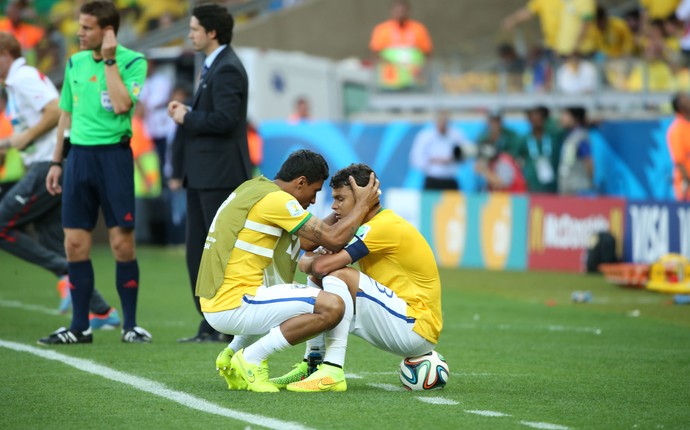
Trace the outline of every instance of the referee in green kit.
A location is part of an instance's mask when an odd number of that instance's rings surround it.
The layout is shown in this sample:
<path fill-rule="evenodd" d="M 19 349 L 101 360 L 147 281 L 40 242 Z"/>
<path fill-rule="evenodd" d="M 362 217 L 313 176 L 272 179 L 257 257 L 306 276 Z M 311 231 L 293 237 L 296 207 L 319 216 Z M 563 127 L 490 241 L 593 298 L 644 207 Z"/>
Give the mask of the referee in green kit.
<path fill-rule="evenodd" d="M 135 251 L 134 228 L 134 209 L 133 158 L 129 143 L 131 135 L 131 122 L 135 104 L 142 89 L 147 67 L 144 56 L 117 44 L 116 36 L 120 20 L 119 12 L 110 1 L 93 1 L 83 5 L 80 10 L 78 35 L 81 51 L 69 58 L 60 100 L 61 115 L 58 125 L 58 143 L 46 181 L 47 190 L 52 194 L 63 193 L 62 216 L 73 307 L 72 321 L 69 329 L 61 328 L 37 342 L 45 345 L 91 343 L 93 338 L 89 323 L 89 302 L 94 290 L 94 274 L 90 254 L 93 231 L 101 207 L 108 231 L 111 248 L 116 261 L 116 285 L 123 311 L 122 341 L 130 343 L 146 343 L 151 341 L 151 334 L 136 324 L 136 311 L 139 282 L 139 270 Z M 69 129 L 69 138 L 61 139 Z M 62 187 L 59 181 L 64 172 Z"/>

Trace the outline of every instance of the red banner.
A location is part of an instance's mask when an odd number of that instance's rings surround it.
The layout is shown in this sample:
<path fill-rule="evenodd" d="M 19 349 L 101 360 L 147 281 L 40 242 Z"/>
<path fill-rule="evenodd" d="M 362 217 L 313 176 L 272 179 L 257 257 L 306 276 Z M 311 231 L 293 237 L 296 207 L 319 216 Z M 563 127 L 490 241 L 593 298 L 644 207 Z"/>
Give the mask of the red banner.
<path fill-rule="evenodd" d="M 530 195 L 528 246 L 528 269 L 533 270 L 552 270 L 580 272 L 585 270 L 585 251 L 590 247 L 594 235 L 601 231 L 608 231 L 616 238 L 618 256 L 622 256 L 622 243 L 624 231 L 624 220 L 625 200 L 612 198 L 586 198 L 539 195 Z"/>

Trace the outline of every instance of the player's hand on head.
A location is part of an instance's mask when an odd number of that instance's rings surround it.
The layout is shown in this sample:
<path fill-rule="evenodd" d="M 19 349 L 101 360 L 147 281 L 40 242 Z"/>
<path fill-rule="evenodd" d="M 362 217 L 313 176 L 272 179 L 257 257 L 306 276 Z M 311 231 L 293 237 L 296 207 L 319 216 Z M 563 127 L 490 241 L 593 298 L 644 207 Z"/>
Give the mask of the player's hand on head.
<path fill-rule="evenodd" d="M 111 28 L 106 28 L 103 40 L 101 46 L 101 56 L 105 59 L 115 59 L 116 48 L 117 46 L 117 41 L 114 30 Z"/>
<path fill-rule="evenodd" d="M 367 185 L 363 187 L 358 186 L 355 180 L 351 175 L 349 178 L 350 184 L 354 194 L 355 200 L 358 203 L 362 201 L 366 203 L 368 207 L 373 207 L 379 204 L 380 189 L 379 191 L 380 183 L 372 171 Z"/>

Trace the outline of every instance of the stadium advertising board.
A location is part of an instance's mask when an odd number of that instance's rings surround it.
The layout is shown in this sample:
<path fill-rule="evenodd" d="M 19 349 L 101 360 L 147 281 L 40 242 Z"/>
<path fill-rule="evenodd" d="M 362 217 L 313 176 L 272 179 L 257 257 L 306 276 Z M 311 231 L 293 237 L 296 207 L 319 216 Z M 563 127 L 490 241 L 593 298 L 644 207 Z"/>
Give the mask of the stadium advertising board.
<path fill-rule="evenodd" d="M 445 267 L 467 267 L 476 268 L 522 270 L 526 269 L 526 233 L 525 229 L 528 204 L 526 197 L 499 193 L 491 194 L 467 194 L 455 192 L 422 192 L 421 204 L 420 230 L 434 250 L 439 265 Z"/>
<path fill-rule="evenodd" d="M 585 253 L 591 242 L 593 236 L 600 231 L 609 231 L 616 238 L 618 255 L 620 256 L 623 242 L 625 201 L 621 199 L 564 197 L 541 195 L 530 195 L 529 200 L 529 216 L 528 269 L 573 271 L 578 272 L 583 270 Z"/>
<path fill-rule="evenodd" d="M 625 244 L 624 251 L 624 260 L 639 263 L 652 263 L 665 254 L 670 253 L 679 253 L 690 258 L 690 203 L 642 201 L 632 201 L 627 204 L 626 213 L 625 234 L 628 239 Z"/>

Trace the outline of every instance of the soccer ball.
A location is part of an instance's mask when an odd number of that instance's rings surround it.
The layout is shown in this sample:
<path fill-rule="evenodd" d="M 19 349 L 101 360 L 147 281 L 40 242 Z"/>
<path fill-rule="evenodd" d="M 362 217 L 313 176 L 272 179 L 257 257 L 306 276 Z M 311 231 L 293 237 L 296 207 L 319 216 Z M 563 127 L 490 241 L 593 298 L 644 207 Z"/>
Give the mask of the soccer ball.
<path fill-rule="evenodd" d="M 442 355 L 438 354 L 435 350 L 430 353 L 416 357 L 408 357 L 402 360 L 399 373 L 400 380 L 405 388 L 412 391 L 418 391 L 440 389 L 446 386 L 449 375 L 449 367 Z"/>

